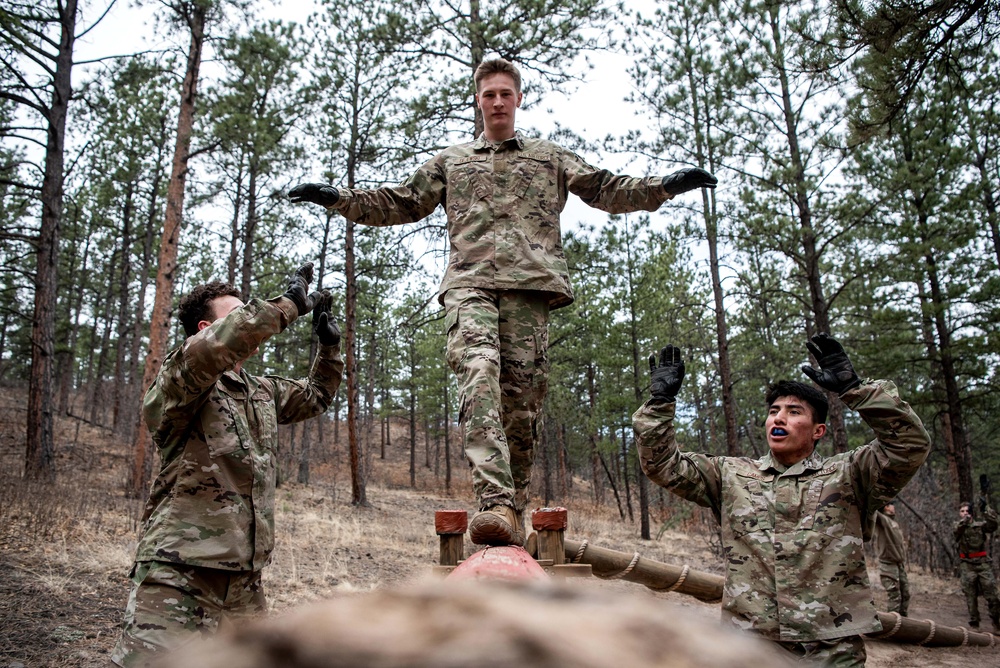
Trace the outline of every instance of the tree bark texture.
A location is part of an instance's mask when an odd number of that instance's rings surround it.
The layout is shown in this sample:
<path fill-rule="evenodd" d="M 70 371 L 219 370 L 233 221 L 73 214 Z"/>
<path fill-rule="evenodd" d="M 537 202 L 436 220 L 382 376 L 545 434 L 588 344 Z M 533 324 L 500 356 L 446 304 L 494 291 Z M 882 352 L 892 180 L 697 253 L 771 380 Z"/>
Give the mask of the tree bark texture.
<path fill-rule="evenodd" d="M 148 352 L 145 362 L 142 387 L 147 389 L 151 385 L 162 364 L 167 348 L 170 333 L 174 283 L 181 229 L 183 222 L 185 187 L 188 171 L 188 164 L 208 8 L 200 3 L 192 3 L 185 18 L 191 35 L 184 79 L 182 85 L 174 152 L 170 179 L 168 183 L 166 210 L 158 258 L 155 298 L 151 315 Z M 127 489 L 131 496 L 137 498 L 145 493 L 151 467 L 150 457 L 151 443 L 150 435 L 140 416 L 140 423 L 137 427 L 132 445 L 132 459 Z"/>

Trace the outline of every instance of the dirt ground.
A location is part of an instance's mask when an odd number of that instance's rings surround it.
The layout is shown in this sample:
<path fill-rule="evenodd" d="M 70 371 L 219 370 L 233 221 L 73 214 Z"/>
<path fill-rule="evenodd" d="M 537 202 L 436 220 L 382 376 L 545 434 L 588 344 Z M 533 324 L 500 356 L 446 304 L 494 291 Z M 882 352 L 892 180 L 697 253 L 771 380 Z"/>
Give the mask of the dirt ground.
<path fill-rule="evenodd" d="M 58 476 L 54 484 L 32 485 L 19 480 L 19 464 L 24 451 L 19 411 L 0 402 L 0 668 L 83 668 L 108 665 L 128 593 L 128 577 L 142 504 L 123 495 L 125 455 L 106 430 L 62 419 L 57 424 Z M 434 510 L 471 507 L 467 481 L 461 479 L 448 494 L 432 471 L 421 471 L 416 490 L 408 488 L 407 456 L 402 447 L 384 460 L 374 459 L 367 494 L 370 505 L 358 508 L 350 503 L 350 487 L 337 459 L 316 466 L 312 485 L 284 484 L 278 492 L 276 552 L 264 576 L 272 615 L 278 615 L 309 602 L 382 588 L 401 587 L 428 576 L 438 557 L 438 540 L 433 529 Z M 594 509 L 586 500 L 570 501 L 570 537 L 672 564 L 689 564 L 693 569 L 721 573 L 720 565 L 707 537 L 682 531 L 667 532 L 657 541 L 639 541 L 637 525 L 620 519 L 615 511 Z M 875 668 L 944 668 L 1000 666 L 1000 649 L 929 648 L 868 641 L 869 665 Z M 958 627 L 966 622 L 965 604 L 956 580 L 918 572 L 910 574 L 913 592 L 910 617 Z M 577 585 L 604 588 L 630 596 L 653 596 L 673 603 L 678 615 L 695 615 L 715 625 L 719 608 L 676 593 L 657 593 L 628 582 L 592 580 Z M 876 602 L 884 602 L 884 593 L 876 588 Z"/>

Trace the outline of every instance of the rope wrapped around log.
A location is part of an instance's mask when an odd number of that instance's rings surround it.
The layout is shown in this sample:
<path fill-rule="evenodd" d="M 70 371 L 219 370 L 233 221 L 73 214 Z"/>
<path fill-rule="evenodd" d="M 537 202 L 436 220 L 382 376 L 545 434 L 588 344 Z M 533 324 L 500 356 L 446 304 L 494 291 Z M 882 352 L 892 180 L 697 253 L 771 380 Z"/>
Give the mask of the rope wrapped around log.
<path fill-rule="evenodd" d="M 904 644 L 913 644 L 930 647 L 958 647 L 965 646 L 996 647 L 997 640 L 994 635 L 970 630 L 964 627 L 944 627 L 931 620 L 920 620 L 901 616 L 897 613 L 878 612 L 877 615 L 883 627 L 882 631 L 864 635 L 868 638 Z"/>
<path fill-rule="evenodd" d="M 604 579 L 621 579 L 643 585 L 657 591 L 674 591 L 692 596 L 706 602 L 718 602 L 722 600 L 724 580 L 722 576 L 692 570 L 688 565 L 674 566 L 643 557 L 638 554 L 618 551 L 592 545 L 585 539 L 581 541 L 565 538 L 565 551 L 568 562 L 590 564 L 595 576 Z M 883 627 L 881 632 L 866 634 L 867 638 L 904 644 L 914 644 L 932 647 L 960 647 L 964 646 L 995 647 L 998 640 L 992 634 L 971 631 L 963 627 L 944 627 L 930 620 L 916 620 L 893 613 L 878 612 L 877 616 Z"/>
<path fill-rule="evenodd" d="M 605 579 L 620 579 L 641 584 L 653 590 L 670 590 L 686 594 L 707 602 L 721 602 L 724 577 L 692 570 L 689 566 L 673 566 L 642 557 L 636 553 L 627 553 L 595 546 L 586 541 L 579 541 L 565 538 L 565 550 L 567 561 L 574 563 L 586 563 L 591 565 L 595 576 Z"/>

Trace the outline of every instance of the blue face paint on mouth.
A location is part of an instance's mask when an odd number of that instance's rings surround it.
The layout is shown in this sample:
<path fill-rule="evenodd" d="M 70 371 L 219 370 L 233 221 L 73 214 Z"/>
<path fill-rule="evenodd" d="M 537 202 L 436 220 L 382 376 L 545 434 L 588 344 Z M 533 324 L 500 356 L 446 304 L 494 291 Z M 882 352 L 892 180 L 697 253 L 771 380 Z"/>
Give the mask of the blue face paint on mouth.
<path fill-rule="evenodd" d="M 772 429 L 772 435 L 777 436 L 784 436 L 788 434 L 788 432 L 784 429 L 776 427 Z"/>

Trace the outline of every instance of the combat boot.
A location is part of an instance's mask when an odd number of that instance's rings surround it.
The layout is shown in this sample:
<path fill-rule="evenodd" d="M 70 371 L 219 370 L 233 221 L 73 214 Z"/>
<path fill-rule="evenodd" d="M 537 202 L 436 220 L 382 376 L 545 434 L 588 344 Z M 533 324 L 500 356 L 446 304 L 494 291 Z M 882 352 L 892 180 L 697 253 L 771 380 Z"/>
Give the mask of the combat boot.
<path fill-rule="evenodd" d="M 476 514 L 469 525 L 470 540 L 477 545 L 499 546 L 514 545 L 521 547 L 524 541 L 524 535 L 515 510 L 509 506 L 500 505 L 491 507 Z"/>

